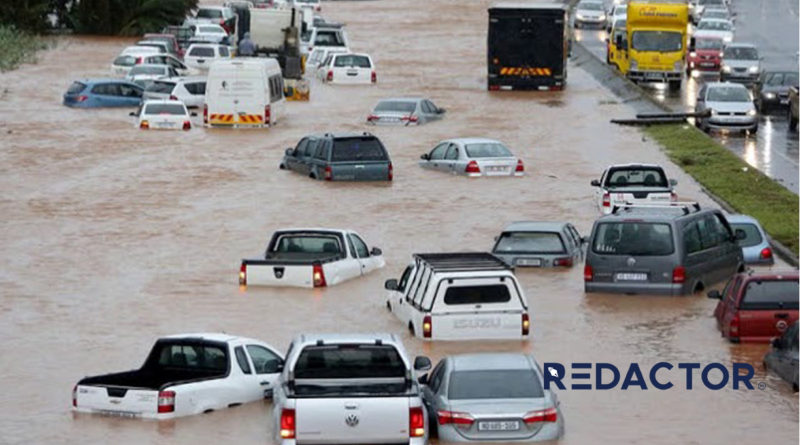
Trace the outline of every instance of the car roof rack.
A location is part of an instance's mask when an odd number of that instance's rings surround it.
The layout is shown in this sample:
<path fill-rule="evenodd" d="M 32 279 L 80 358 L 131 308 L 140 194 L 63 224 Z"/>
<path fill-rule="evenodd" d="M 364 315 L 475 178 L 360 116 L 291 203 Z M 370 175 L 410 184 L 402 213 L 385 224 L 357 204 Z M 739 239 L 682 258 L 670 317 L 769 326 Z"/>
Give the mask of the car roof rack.
<path fill-rule="evenodd" d="M 462 252 L 458 253 L 437 253 L 415 254 L 412 256 L 419 262 L 424 262 L 434 271 L 462 271 L 485 270 L 512 270 L 512 267 L 499 258 L 489 253 L 483 252 Z"/>
<path fill-rule="evenodd" d="M 646 203 L 632 203 L 628 202 L 621 204 L 615 204 L 612 208 L 612 214 L 618 214 L 620 210 L 643 209 L 682 209 L 684 215 L 700 211 L 701 209 L 699 202 L 685 201 L 683 202 L 677 202 L 652 204 Z"/>

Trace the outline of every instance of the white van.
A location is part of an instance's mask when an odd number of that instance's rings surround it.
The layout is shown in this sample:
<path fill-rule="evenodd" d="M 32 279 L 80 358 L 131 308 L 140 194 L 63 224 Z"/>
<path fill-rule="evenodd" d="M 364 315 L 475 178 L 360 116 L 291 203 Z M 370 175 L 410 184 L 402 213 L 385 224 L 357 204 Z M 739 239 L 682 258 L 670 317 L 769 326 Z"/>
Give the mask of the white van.
<path fill-rule="evenodd" d="M 490 253 L 437 253 L 433 254 L 415 254 L 413 263 L 406 268 L 400 280 L 386 280 L 385 287 L 388 291 L 386 307 L 417 337 L 428 340 L 527 339 L 530 331 L 530 322 L 527 301 L 511 267 Z"/>
<path fill-rule="evenodd" d="M 208 126 L 247 127 L 262 127 L 274 125 L 283 112 L 285 104 L 282 73 L 277 60 L 270 58 L 248 58 L 216 61 L 211 65 L 206 84 L 204 122 Z"/>

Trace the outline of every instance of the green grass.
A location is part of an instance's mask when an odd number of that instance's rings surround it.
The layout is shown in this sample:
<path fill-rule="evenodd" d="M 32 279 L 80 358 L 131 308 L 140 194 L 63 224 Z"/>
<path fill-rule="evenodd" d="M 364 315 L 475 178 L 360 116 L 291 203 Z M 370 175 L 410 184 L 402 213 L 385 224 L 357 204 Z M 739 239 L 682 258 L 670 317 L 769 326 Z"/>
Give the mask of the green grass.
<path fill-rule="evenodd" d="M 768 234 L 774 239 L 790 249 L 797 257 L 798 251 L 798 196 L 746 163 L 738 157 L 702 132 L 688 124 L 653 125 L 645 129 L 646 133 L 661 144 L 672 161 L 693 177 L 710 192 L 726 202 L 738 212 L 752 216 L 758 219 Z"/>
<path fill-rule="evenodd" d="M 34 63 L 36 60 L 36 52 L 43 49 L 48 48 L 45 40 L 37 36 L 26 33 L 18 30 L 12 26 L 0 25 L 0 72 L 9 71 L 15 69 L 22 63 Z"/>

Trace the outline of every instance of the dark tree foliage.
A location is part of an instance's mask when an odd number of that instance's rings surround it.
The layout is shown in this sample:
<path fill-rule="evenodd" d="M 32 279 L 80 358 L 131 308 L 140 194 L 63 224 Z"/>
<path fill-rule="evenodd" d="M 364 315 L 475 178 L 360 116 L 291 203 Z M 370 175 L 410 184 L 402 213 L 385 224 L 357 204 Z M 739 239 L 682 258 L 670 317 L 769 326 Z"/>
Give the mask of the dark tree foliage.
<path fill-rule="evenodd" d="M 77 33 L 88 34 L 136 36 L 149 32 L 157 32 L 167 25 L 181 24 L 188 13 L 197 7 L 198 0 L 81 0 L 72 6 L 70 17 L 72 26 Z"/>
<path fill-rule="evenodd" d="M 51 0 L 0 0 L 0 25 L 6 25 L 13 26 L 17 29 L 30 32 L 41 32 L 50 27 L 46 17 L 52 9 Z"/>

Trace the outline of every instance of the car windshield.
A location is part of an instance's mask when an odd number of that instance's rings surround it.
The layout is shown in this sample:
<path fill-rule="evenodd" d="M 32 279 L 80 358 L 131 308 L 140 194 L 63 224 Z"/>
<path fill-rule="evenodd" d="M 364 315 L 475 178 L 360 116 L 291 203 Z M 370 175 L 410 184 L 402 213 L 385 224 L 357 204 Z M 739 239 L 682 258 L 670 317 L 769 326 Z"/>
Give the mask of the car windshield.
<path fill-rule="evenodd" d="M 165 74 L 168 68 L 164 66 L 147 66 L 139 65 L 133 67 L 130 72 L 130 75 L 146 74 L 150 75 L 151 74 Z"/>
<path fill-rule="evenodd" d="M 224 34 L 226 33 L 222 28 L 214 26 L 199 26 L 198 28 L 199 32 L 204 33 Z"/>
<path fill-rule="evenodd" d="M 338 237 L 331 235 L 313 235 L 300 234 L 296 235 L 281 235 L 273 251 L 283 253 L 312 253 L 317 254 L 321 253 L 332 254 L 336 254 L 342 251 Z"/>
<path fill-rule="evenodd" d="M 704 12 L 703 17 L 704 18 L 724 19 L 728 19 L 728 15 L 725 11 L 719 10 L 712 10 Z"/>
<path fill-rule="evenodd" d="M 371 68 L 371 64 L 369 58 L 365 56 L 355 55 L 340 55 L 335 58 L 334 65 L 336 67 L 350 67 L 367 68 Z"/>
<path fill-rule="evenodd" d="M 697 39 L 695 42 L 695 49 L 704 49 L 721 50 L 723 46 L 722 40 L 718 39 Z"/>
<path fill-rule="evenodd" d="M 752 47 L 727 47 L 724 51 L 724 59 L 741 60 L 758 60 L 759 57 L 756 49 Z"/>
<path fill-rule="evenodd" d="M 179 104 L 146 104 L 144 114 L 151 115 L 179 115 L 183 116 L 186 115 L 186 111 L 183 105 Z"/>
<path fill-rule="evenodd" d="M 188 56 L 201 57 L 214 57 L 214 52 L 213 48 L 207 47 L 193 47 L 189 52 Z"/>
<path fill-rule="evenodd" d="M 146 92 L 159 93 L 170 94 L 174 89 L 176 84 L 174 82 L 160 81 L 155 81 L 149 85 L 145 90 Z"/>
<path fill-rule="evenodd" d="M 125 56 L 120 56 L 115 59 L 113 63 L 114 65 L 121 66 L 132 66 L 136 64 L 136 57 L 135 57 L 128 55 L 123 55 Z"/>
<path fill-rule="evenodd" d="M 502 234 L 498 241 L 494 251 L 499 254 L 508 253 L 563 253 L 565 250 L 564 245 L 558 233 L 550 232 L 511 232 Z"/>
<path fill-rule="evenodd" d="M 798 84 L 798 73 L 794 72 L 787 72 L 785 73 L 767 73 L 766 75 L 765 84 L 771 86 L 792 86 Z"/>
<path fill-rule="evenodd" d="M 611 170 L 606 179 L 605 184 L 609 188 L 618 187 L 667 187 L 668 183 L 663 171 L 658 168 L 618 168 Z"/>
<path fill-rule="evenodd" d="M 742 86 L 718 86 L 720 87 L 709 88 L 707 100 L 710 102 L 750 102 L 751 100 L 748 90 Z"/>
<path fill-rule="evenodd" d="M 668 224 L 661 223 L 631 222 L 610 222 L 598 224 L 593 241 L 593 252 L 604 255 L 625 255 L 658 256 L 671 254 L 674 250 L 672 231 Z"/>
<path fill-rule="evenodd" d="M 482 158 L 505 157 L 513 157 L 512 153 L 503 144 L 497 143 L 473 143 L 464 145 L 467 157 L 472 158 Z"/>
<path fill-rule="evenodd" d="M 740 309 L 748 310 L 798 309 L 798 292 L 800 292 L 798 285 L 798 281 L 792 280 L 753 280 L 748 282 L 745 291 L 744 296 L 740 305 Z"/>
<path fill-rule="evenodd" d="M 67 91 L 67 94 L 75 94 L 79 93 L 85 89 L 86 85 L 80 82 L 73 82 L 70 86 Z"/>
<path fill-rule="evenodd" d="M 388 160 L 387 154 L 379 140 L 374 137 L 367 136 L 367 137 L 338 138 L 334 140 L 333 147 L 333 152 L 331 158 L 332 162 L 369 161 L 384 161 Z"/>
<path fill-rule="evenodd" d="M 333 345 L 307 346 L 300 353 L 294 366 L 294 378 L 299 379 L 353 379 L 376 378 L 406 378 L 406 367 L 395 347 L 387 345 L 360 345 Z"/>
<path fill-rule="evenodd" d="M 208 18 L 215 19 L 223 17 L 222 11 L 215 9 L 200 9 L 197 13 L 196 18 Z"/>
<path fill-rule="evenodd" d="M 480 370 L 470 371 L 454 371 L 450 376 L 447 397 L 451 400 L 495 399 L 544 398 L 544 392 L 540 380 L 533 370 L 528 369 L 512 370 L 497 370 L 493 369 L 484 371 Z"/>
<path fill-rule="evenodd" d="M 762 243 L 762 237 L 756 225 L 749 223 L 730 223 L 731 227 L 734 232 L 737 230 L 742 230 L 746 235 L 745 239 L 738 240 L 739 247 L 750 247 L 758 245 Z"/>
<path fill-rule="evenodd" d="M 705 20 L 699 22 L 696 29 L 702 30 L 723 31 L 727 31 L 731 30 L 731 25 L 728 21 L 712 20 Z"/>
<path fill-rule="evenodd" d="M 678 32 L 656 31 L 634 31 L 632 39 L 632 48 L 638 51 L 652 51 L 669 52 L 678 51 L 683 48 L 683 36 Z"/>
<path fill-rule="evenodd" d="M 583 2 L 578 4 L 577 8 L 578 10 L 597 11 L 604 11 L 605 9 L 603 4 L 599 2 Z"/>
<path fill-rule="evenodd" d="M 374 110 L 376 112 L 390 112 L 407 113 L 411 113 L 415 110 L 416 106 L 416 102 L 406 101 L 382 101 L 377 104 Z"/>

